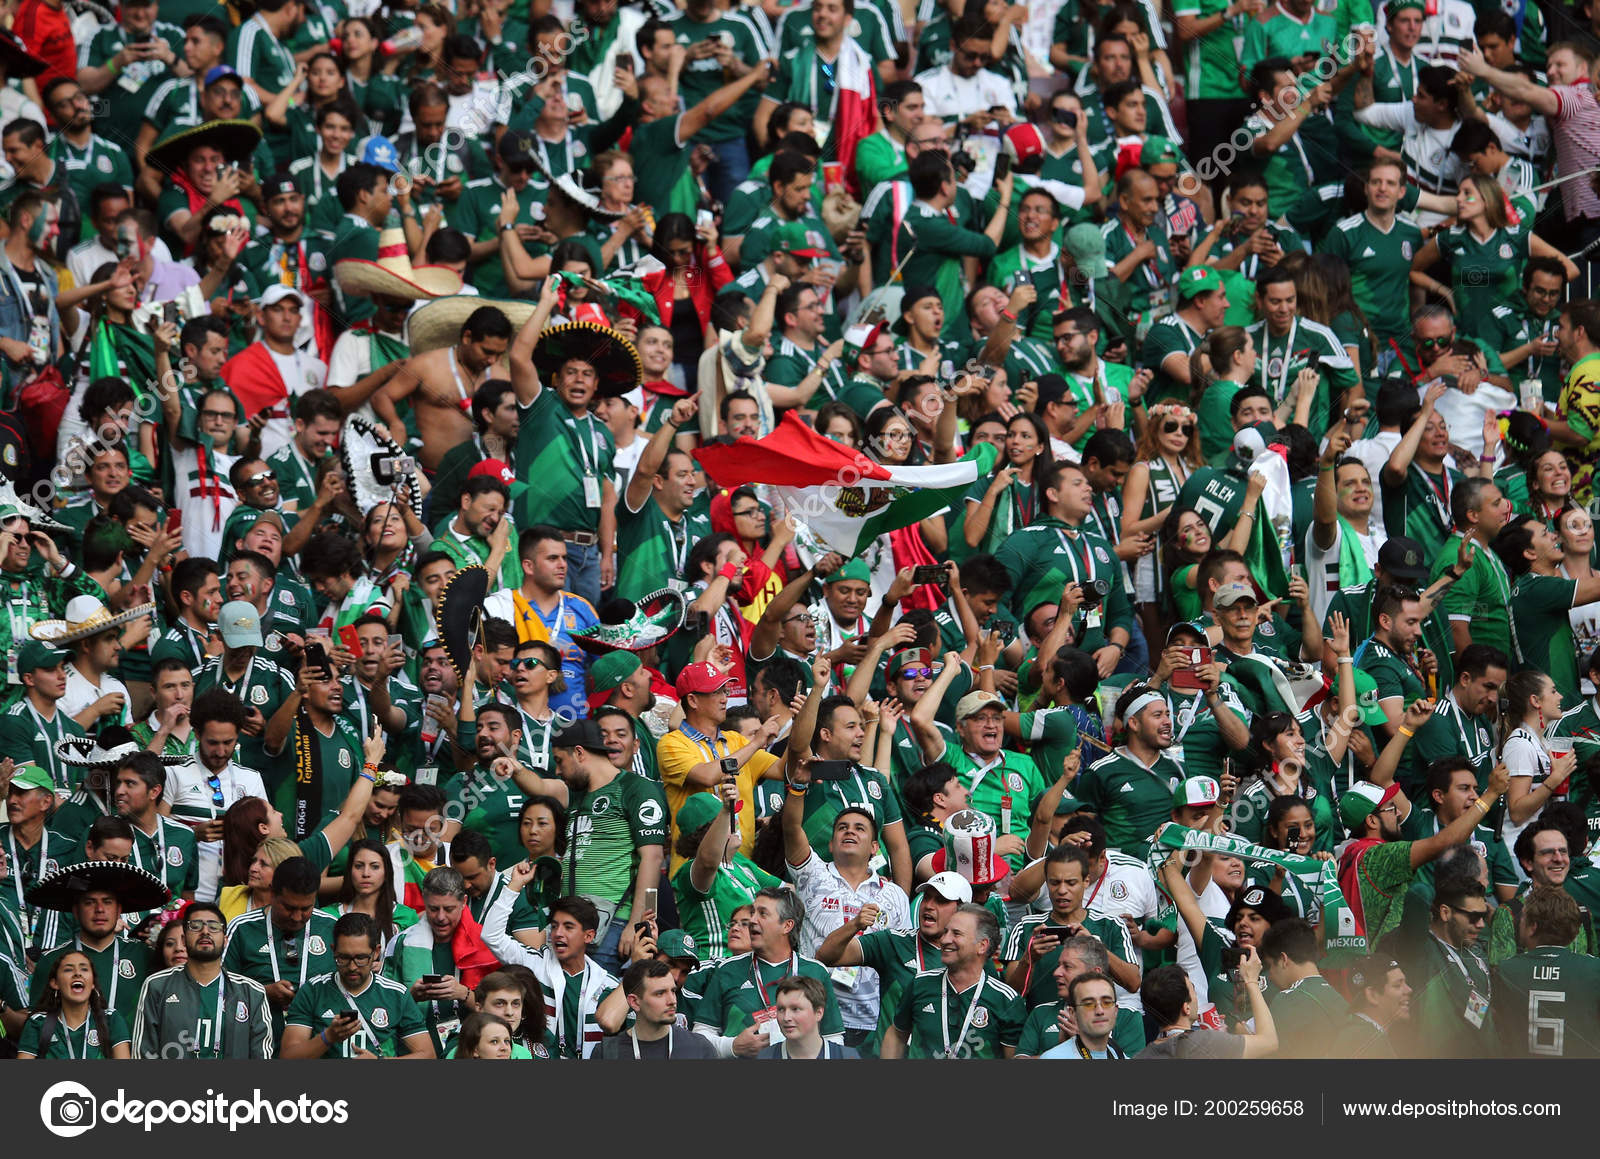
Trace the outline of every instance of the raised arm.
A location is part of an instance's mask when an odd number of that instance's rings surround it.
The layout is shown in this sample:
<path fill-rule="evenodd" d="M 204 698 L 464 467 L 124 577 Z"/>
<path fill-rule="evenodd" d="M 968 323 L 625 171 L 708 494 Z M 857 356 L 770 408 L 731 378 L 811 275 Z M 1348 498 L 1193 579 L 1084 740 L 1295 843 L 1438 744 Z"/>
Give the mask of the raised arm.
<path fill-rule="evenodd" d="M 1463 71 L 1486 82 L 1504 95 L 1531 105 L 1537 113 L 1547 117 L 1554 117 L 1560 112 L 1560 98 L 1555 92 L 1519 74 L 1504 71 L 1490 66 L 1480 52 L 1467 45 L 1458 56 L 1458 67 Z"/>
<path fill-rule="evenodd" d="M 516 336 L 509 353 L 510 375 L 519 404 L 525 406 L 531 405 L 537 398 L 541 389 L 541 383 L 531 360 L 533 350 L 540 335 L 546 327 L 556 304 L 557 288 L 556 279 L 547 278 L 542 286 L 537 308 Z"/>
<path fill-rule="evenodd" d="M 1442 379 L 1429 388 L 1425 393 L 1419 413 L 1381 470 L 1382 481 L 1391 486 L 1398 486 L 1404 483 L 1428 421 L 1437 403 L 1447 388 Z"/>

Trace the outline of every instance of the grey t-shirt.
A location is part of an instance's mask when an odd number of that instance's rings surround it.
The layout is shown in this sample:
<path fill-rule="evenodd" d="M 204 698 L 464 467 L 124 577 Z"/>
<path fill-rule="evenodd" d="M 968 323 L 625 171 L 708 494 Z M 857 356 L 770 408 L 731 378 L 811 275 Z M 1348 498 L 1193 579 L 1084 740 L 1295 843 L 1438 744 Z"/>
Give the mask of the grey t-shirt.
<path fill-rule="evenodd" d="M 1187 1031 L 1158 1038 L 1146 1046 L 1136 1057 L 1143 1059 L 1236 1059 L 1243 1056 L 1245 1038 L 1241 1036 L 1204 1028 L 1195 1028 Z"/>

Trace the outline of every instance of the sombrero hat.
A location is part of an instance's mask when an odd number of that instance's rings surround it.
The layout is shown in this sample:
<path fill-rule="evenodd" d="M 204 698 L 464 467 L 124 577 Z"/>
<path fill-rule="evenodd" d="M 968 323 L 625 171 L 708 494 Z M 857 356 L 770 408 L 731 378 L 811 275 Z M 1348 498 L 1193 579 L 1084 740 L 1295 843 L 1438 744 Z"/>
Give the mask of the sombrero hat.
<path fill-rule="evenodd" d="M 94 636 L 151 613 L 157 607 L 154 601 L 134 606 L 120 613 L 113 613 L 93 595 L 80 595 L 73 598 L 66 606 L 64 619 L 43 621 L 32 626 L 30 632 L 34 639 L 58 646 Z"/>
<path fill-rule="evenodd" d="M 28 904 L 55 911 L 70 912 L 84 893 L 101 890 L 115 893 L 122 910 L 133 912 L 161 909 L 171 897 L 171 891 L 160 878 L 141 868 L 124 862 L 104 861 L 87 861 L 59 868 L 39 879 L 25 896 Z"/>
<path fill-rule="evenodd" d="M 394 481 L 385 482 L 377 469 L 382 459 L 393 457 L 408 457 L 407 452 L 394 441 L 387 429 L 364 418 L 354 415 L 348 418 L 338 447 L 342 465 L 354 501 L 364 516 L 380 503 L 387 502 L 394 494 Z M 422 514 L 421 486 L 415 483 L 407 492 L 410 508 L 420 521 Z M 414 481 L 418 471 L 413 467 L 412 476 Z"/>
<path fill-rule="evenodd" d="M 18 37 L 8 31 L 0 30 L 0 66 L 4 67 L 7 77 L 13 79 L 36 77 L 48 68 L 47 62 L 31 53 Z"/>
<path fill-rule="evenodd" d="M 65 764 L 82 767 L 110 768 L 143 750 L 130 731 L 121 725 L 112 725 L 104 728 L 94 737 L 66 737 L 56 742 L 54 747 L 57 758 Z M 160 759 L 165 766 L 176 766 L 189 763 L 192 759 L 189 755 L 161 754 Z"/>
<path fill-rule="evenodd" d="M 346 258 L 335 263 L 335 277 L 341 289 L 347 293 L 364 296 L 378 294 L 411 300 L 431 299 L 460 294 L 463 282 L 459 274 L 443 266 L 427 265 L 416 267 L 412 265 L 403 232 L 395 228 L 383 230 L 380 235 L 377 260 Z"/>
<path fill-rule="evenodd" d="M 571 632 L 572 639 L 585 651 L 596 654 L 618 651 L 638 652 L 659 645 L 675 633 L 683 625 L 686 609 L 684 595 L 672 589 L 661 589 L 634 601 L 614 599 L 603 604 L 599 610 L 599 622 L 593 626 Z"/>
<path fill-rule="evenodd" d="M 514 333 L 520 330 L 536 309 L 536 303 L 510 300 L 496 300 L 478 296 L 460 294 L 435 299 L 420 307 L 411 315 L 408 323 L 411 352 L 415 355 L 455 345 L 460 339 L 462 324 L 480 307 L 491 306 L 501 311 L 509 319 Z"/>
<path fill-rule="evenodd" d="M 553 186 L 571 201 L 585 210 L 591 218 L 603 222 L 613 222 L 621 219 L 626 212 L 605 209 L 600 196 L 599 180 L 590 169 L 575 169 L 554 178 L 547 174 Z M 534 164 L 538 167 L 537 157 Z"/>
<path fill-rule="evenodd" d="M 27 519 L 34 529 L 66 531 L 68 528 L 49 517 L 44 511 L 23 499 L 16 491 L 13 481 L 7 477 L 0 476 L 0 523 L 19 517 Z"/>
<path fill-rule="evenodd" d="M 261 139 L 261 131 L 252 121 L 242 120 L 215 120 L 175 131 L 151 147 L 147 155 L 147 163 L 166 173 L 180 170 L 191 151 L 200 145 L 209 145 L 219 150 L 230 163 L 246 167 Z"/>
<path fill-rule="evenodd" d="M 641 385 L 643 372 L 641 360 L 634 345 L 615 330 L 594 323 L 578 321 L 550 327 L 541 334 L 530 358 L 544 383 L 553 383 L 556 372 L 569 360 L 578 359 L 593 365 L 598 375 L 598 396 L 608 398 L 621 397 Z"/>
<path fill-rule="evenodd" d="M 483 602 L 488 592 L 490 580 L 488 570 L 479 564 L 459 570 L 449 579 L 438 594 L 434 617 L 435 629 L 459 681 L 463 681 L 481 623 Z"/>

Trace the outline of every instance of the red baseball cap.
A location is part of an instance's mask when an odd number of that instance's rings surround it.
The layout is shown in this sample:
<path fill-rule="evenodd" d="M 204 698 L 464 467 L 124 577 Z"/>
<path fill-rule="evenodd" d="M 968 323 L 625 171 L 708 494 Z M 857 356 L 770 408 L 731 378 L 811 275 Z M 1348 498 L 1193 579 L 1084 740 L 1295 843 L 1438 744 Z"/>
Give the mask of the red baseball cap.
<path fill-rule="evenodd" d="M 678 673 L 675 687 L 680 699 L 690 693 L 703 694 L 715 692 L 724 688 L 731 681 L 731 677 L 705 661 L 688 665 Z"/>
<path fill-rule="evenodd" d="M 468 477 L 486 476 L 497 479 L 508 485 L 515 481 L 515 476 L 510 466 L 503 460 L 496 458 L 485 458 L 476 464 L 470 469 Z"/>

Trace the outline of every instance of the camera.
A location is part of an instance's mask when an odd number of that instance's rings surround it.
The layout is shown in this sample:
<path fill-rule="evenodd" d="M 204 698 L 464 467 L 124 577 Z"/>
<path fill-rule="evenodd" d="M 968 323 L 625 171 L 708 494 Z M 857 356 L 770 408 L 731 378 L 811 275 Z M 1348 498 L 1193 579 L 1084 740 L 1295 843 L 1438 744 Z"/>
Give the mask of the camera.
<path fill-rule="evenodd" d="M 1241 961 L 1245 955 L 1243 950 L 1238 945 L 1229 945 L 1222 948 L 1220 957 L 1222 972 L 1225 976 L 1231 974 L 1238 969 Z"/>
<path fill-rule="evenodd" d="M 95 1100 L 92 1095 L 67 1093 L 52 1099 L 49 1108 L 49 1124 L 54 1127 L 87 1128 L 95 1125 L 97 1118 L 97 1109 Z"/>
<path fill-rule="evenodd" d="M 1083 595 L 1083 609 L 1097 607 L 1110 592 L 1110 581 L 1100 577 L 1091 577 L 1080 584 Z"/>
<path fill-rule="evenodd" d="M 1302 830 L 1300 824 L 1290 824 L 1286 831 L 1286 848 L 1291 849 L 1300 842 Z"/>
<path fill-rule="evenodd" d="M 415 473 L 416 460 L 410 456 L 379 453 L 373 455 L 371 462 L 372 472 L 378 483 L 384 485 L 392 485 L 401 477 Z"/>
<path fill-rule="evenodd" d="M 720 759 L 719 763 L 721 772 L 726 776 L 737 776 L 739 769 L 739 764 L 737 758 L 733 756 L 727 756 Z"/>

